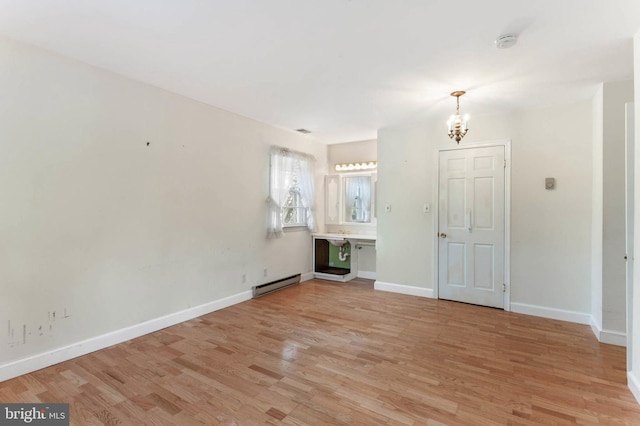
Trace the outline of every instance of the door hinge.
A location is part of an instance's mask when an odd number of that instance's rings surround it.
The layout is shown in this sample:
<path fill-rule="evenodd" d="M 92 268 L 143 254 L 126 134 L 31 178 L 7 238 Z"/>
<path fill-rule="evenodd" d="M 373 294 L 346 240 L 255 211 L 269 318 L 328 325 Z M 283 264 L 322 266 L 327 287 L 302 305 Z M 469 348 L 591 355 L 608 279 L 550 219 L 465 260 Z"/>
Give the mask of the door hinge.
<path fill-rule="evenodd" d="M 503 166 L 506 170 L 506 163 L 507 165 L 506 158 L 503 162 Z"/>
<path fill-rule="evenodd" d="M 506 283 L 503 283 L 503 292 L 506 292 L 506 287 L 507 289 Z"/>

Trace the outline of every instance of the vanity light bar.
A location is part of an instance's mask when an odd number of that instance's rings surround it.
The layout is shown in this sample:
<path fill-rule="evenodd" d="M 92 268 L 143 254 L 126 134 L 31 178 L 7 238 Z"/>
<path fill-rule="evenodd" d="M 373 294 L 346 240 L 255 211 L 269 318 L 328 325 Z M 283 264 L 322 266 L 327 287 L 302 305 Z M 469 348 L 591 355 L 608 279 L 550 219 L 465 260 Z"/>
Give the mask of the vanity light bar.
<path fill-rule="evenodd" d="M 355 171 L 368 170 L 372 170 L 377 168 L 377 161 L 371 161 L 369 162 L 354 163 L 350 163 L 336 164 L 335 167 L 335 171 Z"/>

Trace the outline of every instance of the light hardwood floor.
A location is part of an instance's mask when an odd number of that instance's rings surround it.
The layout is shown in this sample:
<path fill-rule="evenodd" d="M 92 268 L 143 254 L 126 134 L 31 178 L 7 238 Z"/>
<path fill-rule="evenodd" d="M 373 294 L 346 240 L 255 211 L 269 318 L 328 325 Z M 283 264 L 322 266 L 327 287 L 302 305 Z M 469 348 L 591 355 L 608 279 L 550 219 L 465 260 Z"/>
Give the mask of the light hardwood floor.
<path fill-rule="evenodd" d="M 370 281 L 360 280 L 345 284 L 314 280 L 258 299 L 252 300 L 146 336 L 29 374 L 0 383 L 0 402 L 70 402 L 72 425 L 187 425 L 198 424 L 383 425 L 392 424 L 439 425 L 640 424 L 640 408 L 626 386 L 625 348 L 598 343 L 588 326 L 538 318 L 464 304 L 374 291 Z"/>

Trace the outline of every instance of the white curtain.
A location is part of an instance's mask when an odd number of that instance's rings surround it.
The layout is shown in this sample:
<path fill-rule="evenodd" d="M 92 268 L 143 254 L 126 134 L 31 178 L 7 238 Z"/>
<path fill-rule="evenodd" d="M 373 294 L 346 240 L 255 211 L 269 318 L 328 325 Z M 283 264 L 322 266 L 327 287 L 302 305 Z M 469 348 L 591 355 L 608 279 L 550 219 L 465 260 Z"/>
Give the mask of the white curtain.
<path fill-rule="evenodd" d="M 314 190 L 313 157 L 278 147 L 272 147 L 270 153 L 270 191 L 268 199 L 268 214 L 267 237 L 279 237 L 284 234 L 283 230 L 282 211 L 292 185 L 294 174 L 297 174 L 297 179 L 303 206 L 306 208 L 307 222 L 308 229 L 315 230 L 315 202 Z"/>
<path fill-rule="evenodd" d="M 362 202 L 363 214 L 363 222 L 371 222 L 371 198 L 372 186 L 371 177 L 367 176 L 362 176 L 364 177 L 360 177 L 361 181 L 361 190 L 360 194 Z"/>
<path fill-rule="evenodd" d="M 293 163 L 291 157 L 287 155 L 286 151 L 280 148 L 272 147 L 270 153 L 270 192 L 268 200 L 268 214 L 267 237 L 280 237 L 283 233 L 281 212 L 289 192 L 289 187 L 287 184 L 287 176 L 293 169 Z"/>
<path fill-rule="evenodd" d="M 315 207 L 314 184 L 314 171 L 312 159 L 309 156 L 304 158 L 300 158 L 299 167 L 298 185 L 299 187 L 303 205 L 306 209 L 307 228 L 311 231 L 315 231 Z"/>

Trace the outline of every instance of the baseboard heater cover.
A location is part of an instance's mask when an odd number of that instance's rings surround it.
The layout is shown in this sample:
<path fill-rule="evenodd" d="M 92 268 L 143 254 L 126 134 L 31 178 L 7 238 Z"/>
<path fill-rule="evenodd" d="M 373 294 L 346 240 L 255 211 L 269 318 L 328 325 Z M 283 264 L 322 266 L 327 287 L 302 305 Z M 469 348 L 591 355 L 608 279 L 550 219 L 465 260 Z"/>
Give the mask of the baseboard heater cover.
<path fill-rule="evenodd" d="M 252 287 L 253 293 L 253 298 L 256 298 L 272 292 L 280 290 L 287 287 L 295 285 L 300 283 L 301 274 L 297 274 L 292 276 L 271 282 L 256 286 Z"/>

